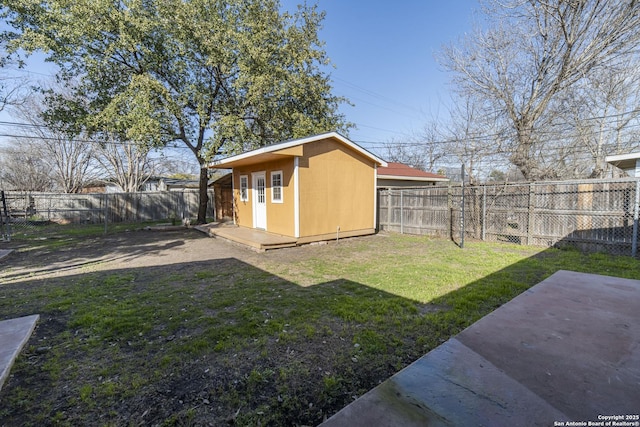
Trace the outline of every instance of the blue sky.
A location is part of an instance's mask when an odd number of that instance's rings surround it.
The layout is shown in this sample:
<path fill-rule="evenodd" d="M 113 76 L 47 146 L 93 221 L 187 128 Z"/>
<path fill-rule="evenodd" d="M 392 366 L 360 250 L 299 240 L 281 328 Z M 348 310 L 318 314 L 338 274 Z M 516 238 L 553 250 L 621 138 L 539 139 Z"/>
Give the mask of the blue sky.
<path fill-rule="evenodd" d="M 335 67 L 331 72 L 335 94 L 348 98 L 355 106 L 343 106 L 342 111 L 348 120 L 358 126 L 350 132 L 350 138 L 365 147 L 384 156 L 386 150 L 380 148 L 382 144 L 418 131 L 429 118 L 443 115 L 443 105 L 449 98 L 448 76 L 437 63 L 435 56 L 442 46 L 469 32 L 478 18 L 478 0 L 403 0 L 396 2 L 385 0 L 317 0 L 319 9 L 327 12 L 320 38 L 326 42 L 325 49 Z M 56 71 L 52 65 L 43 63 L 40 55 L 35 55 L 21 75 L 36 80 L 46 80 Z M 281 0 L 284 9 L 294 10 L 299 0 Z M 16 121 L 4 112 L 0 116 L 0 121 Z M 0 124 L 0 133 L 15 131 Z"/>
<path fill-rule="evenodd" d="M 435 58 L 442 45 L 453 41 L 471 30 L 478 17 L 478 0 L 460 0 L 438 1 L 430 0 L 390 1 L 318 0 L 319 8 L 326 12 L 321 38 L 326 42 L 325 49 L 336 68 L 332 72 L 334 93 L 349 98 L 355 106 L 342 108 L 348 119 L 359 127 L 350 132 L 350 138 L 366 147 L 373 148 L 394 138 L 398 139 L 420 129 L 428 118 L 443 115 L 442 106 L 449 98 L 448 74 L 442 70 Z"/>

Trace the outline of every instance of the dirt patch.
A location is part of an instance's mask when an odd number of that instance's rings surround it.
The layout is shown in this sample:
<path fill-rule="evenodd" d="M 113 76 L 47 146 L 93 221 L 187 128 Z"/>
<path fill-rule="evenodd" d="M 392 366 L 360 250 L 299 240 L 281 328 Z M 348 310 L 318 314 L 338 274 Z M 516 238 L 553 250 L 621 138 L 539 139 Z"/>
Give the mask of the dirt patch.
<path fill-rule="evenodd" d="M 259 253 L 189 230 L 157 232 L 139 231 L 67 241 L 65 237 L 53 237 L 36 244 L 9 243 L 16 252 L 2 262 L 0 277 L 0 307 L 5 318 L 38 312 L 42 318 L 1 393 L 0 425 L 84 425 L 88 424 L 143 425 L 315 425 L 420 355 L 424 347 L 399 352 L 405 341 L 389 344 L 395 340 L 385 324 L 370 324 L 344 309 L 356 295 L 369 302 L 358 310 L 369 311 L 380 303 L 391 301 L 418 321 L 422 314 L 410 309 L 413 304 L 331 276 L 311 290 L 282 276 L 295 277 L 304 271 L 304 264 L 331 255 L 336 245 L 317 245 Z M 349 252 L 349 245 L 372 245 L 376 237 L 340 241 L 341 250 Z M 381 349 L 388 353 L 384 358 L 374 355 Z"/>

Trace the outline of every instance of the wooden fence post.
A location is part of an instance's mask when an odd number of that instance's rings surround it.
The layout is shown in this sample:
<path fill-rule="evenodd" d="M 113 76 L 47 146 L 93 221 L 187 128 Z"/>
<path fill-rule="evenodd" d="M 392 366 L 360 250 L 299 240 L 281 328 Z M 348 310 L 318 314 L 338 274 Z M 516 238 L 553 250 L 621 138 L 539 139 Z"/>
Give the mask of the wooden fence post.
<path fill-rule="evenodd" d="M 10 241 L 11 237 L 9 220 L 6 201 L 4 189 L 0 193 L 1 204 L 0 209 L 0 226 L 1 238 Z M 6 226 L 4 225 L 6 220 Z"/>
<path fill-rule="evenodd" d="M 449 232 L 449 237 L 452 241 L 454 239 L 453 232 L 453 216 L 452 193 L 452 184 L 449 180 L 447 190 L 447 225 Z"/>
<path fill-rule="evenodd" d="M 103 205 L 104 225 L 104 234 L 107 234 L 108 230 L 108 193 L 105 193 L 103 199 Z"/>
<path fill-rule="evenodd" d="M 484 241 L 486 236 L 486 205 L 487 189 L 487 185 L 483 185 L 482 205 L 481 224 L 481 240 Z"/>
<path fill-rule="evenodd" d="M 593 184 L 578 184 L 578 189 L 577 206 L 579 210 L 586 211 L 592 211 L 593 205 Z M 577 223 L 577 230 L 581 231 L 588 230 L 592 229 L 593 225 L 593 219 L 592 215 L 578 215 L 576 223 Z"/>
<path fill-rule="evenodd" d="M 535 204 L 534 205 L 535 197 L 535 188 L 533 183 L 529 183 L 528 209 L 527 224 L 527 230 L 526 241 L 527 241 L 526 245 L 533 245 L 533 230 L 534 226 Z"/>
<path fill-rule="evenodd" d="M 400 189 L 400 233 L 403 234 L 404 234 L 404 223 L 403 218 L 404 214 L 404 210 L 403 201 L 404 203 L 403 196 L 403 191 L 404 190 Z"/>
<path fill-rule="evenodd" d="M 391 229 L 392 219 L 392 191 L 390 187 L 387 191 L 387 228 L 385 229 L 389 230 Z"/>
<path fill-rule="evenodd" d="M 632 257 L 636 257 L 638 250 L 638 241 L 640 208 L 640 180 L 636 180 L 635 192 L 634 215 L 633 229 L 632 242 Z"/>

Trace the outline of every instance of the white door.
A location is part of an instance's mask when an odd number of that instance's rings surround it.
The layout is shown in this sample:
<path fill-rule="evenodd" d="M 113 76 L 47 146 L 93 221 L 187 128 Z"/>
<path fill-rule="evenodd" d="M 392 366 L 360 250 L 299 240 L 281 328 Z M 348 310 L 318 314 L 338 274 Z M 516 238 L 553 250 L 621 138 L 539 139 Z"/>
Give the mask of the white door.
<path fill-rule="evenodd" d="M 266 216 L 266 172 L 258 172 L 253 174 L 252 173 L 253 183 L 253 220 L 254 228 L 266 230 L 267 225 Z"/>

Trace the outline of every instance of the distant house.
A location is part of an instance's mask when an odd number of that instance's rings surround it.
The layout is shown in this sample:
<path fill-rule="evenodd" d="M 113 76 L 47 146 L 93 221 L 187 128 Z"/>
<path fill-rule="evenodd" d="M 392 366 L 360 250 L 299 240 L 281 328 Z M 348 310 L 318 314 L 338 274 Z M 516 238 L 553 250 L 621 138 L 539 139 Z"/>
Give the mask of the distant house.
<path fill-rule="evenodd" d="M 630 176 L 635 177 L 640 177 L 640 152 L 634 153 L 619 155 L 608 156 L 605 158 L 606 162 L 623 170 Z"/>
<path fill-rule="evenodd" d="M 119 186 L 105 179 L 106 180 L 95 180 L 85 184 L 79 192 L 83 194 L 108 193 L 118 193 L 122 191 Z"/>
<path fill-rule="evenodd" d="M 143 184 L 141 191 L 172 191 L 195 190 L 199 189 L 199 180 L 195 180 L 159 177 L 152 177 Z"/>
<path fill-rule="evenodd" d="M 199 187 L 199 180 L 178 179 L 162 177 L 151 177 L 143 184 L 139 191 L 144 192 L 167 191 L 197 190 Z M 89 183 L 82 188 L 81 193 L 118 193 L 123 192 L 119 186 L 108 180 L 101 180 Z"/>
<path fill-rule="evenodd" d="M 402 163 L 392 162 L 388 162 L 388 166 L 382 166 L 378 168 L 377 187 L 382 188 L 407 187 L 414 187 L 429 186 L 449 181 L 449 179 L 445 176 L 419 170 Z"/>
<path fill-rule="evenodd" d="M 376 222 L 376 193 L 377 167 L 388 166 L 386 162 L 336 132 L 322 134 L 279 143 L 213 162 L 209 167 L 220 169 L 232 169 L 233 207 L 233 219 L 238 226 L 262 230 L 296 239 L 298 244 L 335 238 L 371 234 L 375 232 Z"/>

